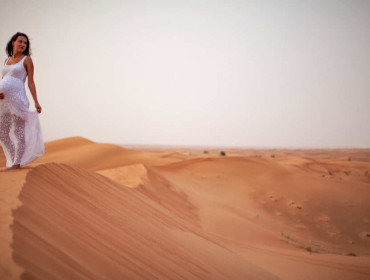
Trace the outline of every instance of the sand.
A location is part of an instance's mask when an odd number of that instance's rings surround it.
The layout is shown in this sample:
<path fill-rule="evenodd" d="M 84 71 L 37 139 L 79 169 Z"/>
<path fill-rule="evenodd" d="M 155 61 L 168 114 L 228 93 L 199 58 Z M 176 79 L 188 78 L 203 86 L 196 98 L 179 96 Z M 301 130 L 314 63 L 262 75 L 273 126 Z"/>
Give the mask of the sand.
<path fill-rule="evenodd" d="M 46 143 L 46 155 L 21 170 L 0 173 L 0 279 L 267 279 L 337 279 L 370 279 L 370 149 L 272 150 L 216 148 L 188 148 L 122 147 L 117 145 L 97 143 L 80 137 L 72 137 Z M 0 155 L 0 165 L 5 166 L 5 158 Z M 224 150 L 225 156 L 219 154 Z"/>

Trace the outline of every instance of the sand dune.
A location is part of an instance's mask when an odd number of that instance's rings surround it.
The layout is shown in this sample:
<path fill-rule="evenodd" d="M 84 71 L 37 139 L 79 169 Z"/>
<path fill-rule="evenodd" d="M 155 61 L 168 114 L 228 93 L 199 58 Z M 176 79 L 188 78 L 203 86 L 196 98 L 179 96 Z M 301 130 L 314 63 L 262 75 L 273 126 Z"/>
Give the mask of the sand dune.
<path fill-rule="evenodd" d="M 117 145 L 101 143 L 96 143 L 80 137 L 74 137 L 60 140 L 58 140 L 46 143 L 45 148 L 46 154 L 36 162 L 39 164 L 51 162 L 64 163 L 74 166 L 92 170 L 97 170 L 108 169 L 127 165 L 138 164 L 160 165 L 174 162 L 180 160 L 175 158 L 162 157 L 162 153 L 146 152 L 135 150 L 126 149 Z"/>
<path fill-rule="evenodd" d="M 0 279 L 44 279 L 304 279 L 370 279 L 370 150 L 274 150 L 273 158 L 270 150 L 226 150 L 226 156 L 220 156 L 218 151 L 210 149 L 208 154 L 204 154 L 202 149 L 128 149 L 117 145 L 96 143 L 80 137 L 73 137 L 46 143 L 46 155 L 24 169 L 0 174 L 0 242 Z M 0 164 L 6 162 L 0 158 Z"/>
<path fill-rule="evenodd" d="M 26 269 L 26 277 L 39 277 L 45 279 L 76 279 L 83 277 L 90 279 L 182 279 L 187 278 L 210 279 L 277 279 L 218 244 L 202 232 L 196 213 L 192 213 L 194 206 L 182 195 L 170 189 L 167 185 L 155 184 L 155 189 L 148 192 L 143 189 L 131 189 L 91 172 L 58 164 L 46 164 L 38 167 L 30 172 L 20 195 L 22 205 L 14 214 L 15 220 L 12 228 L 14 233 L 14 259 Z M 169 200 L 154 199 L 152 194 L 158 192 Z"/>

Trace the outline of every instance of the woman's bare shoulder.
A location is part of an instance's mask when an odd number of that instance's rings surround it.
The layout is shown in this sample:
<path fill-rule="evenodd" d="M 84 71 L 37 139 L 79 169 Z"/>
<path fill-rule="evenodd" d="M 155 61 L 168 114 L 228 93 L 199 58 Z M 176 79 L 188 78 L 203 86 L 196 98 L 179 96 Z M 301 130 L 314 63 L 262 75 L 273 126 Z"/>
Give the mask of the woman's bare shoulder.
<path fill-rule="evenodd" d="M 32 58 L 29 56 L 28 55 L 25 59 L 26 63 L 28 61 L 32 62 Z"/>
<path fill-rule="evenodd" d="M 29 56 L 28 55 L 24 61 L 24 65 L 27 67 L 28 66 L 33 66 L 33 62 L 31 57 Z"/>

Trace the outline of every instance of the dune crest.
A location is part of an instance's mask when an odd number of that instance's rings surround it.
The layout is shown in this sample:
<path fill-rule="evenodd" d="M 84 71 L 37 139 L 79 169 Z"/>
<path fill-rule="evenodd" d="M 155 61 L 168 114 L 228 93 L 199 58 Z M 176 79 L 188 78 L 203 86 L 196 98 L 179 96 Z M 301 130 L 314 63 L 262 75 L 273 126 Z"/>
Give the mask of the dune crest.
<path fill-rule="evenodd" d="M 176 213 L 168 206 L 172 203 L 177 205 L 182 201 L 187 204 L 186 197 L 180 194 L 175 201 L 166 201 L 167 193 L 161 199 L 152 199 L 152 194 L 144 190 L 132 189 L 114 182 L 98 174 L 63 164 L 52 163 L 38 166 L 28 173 L 25 184 L 20 195 L 22 205 L 14 211 L 14 221 L 12 228 L 14 235 L 13 249 L 15 261 L 25 269 L 23 277 L 39 279 L 195 279 L 279 279 L 252 264 L 251 264 L 206 237 L 196 226 L 196 214 L 182 215 L 186 208 L 181 208 L 181 213 Z M 168 185 L 161 192 L 173 192 Z"/>
<path fill-rule="evenodd" d="M 45 143 L 45 155 L 36 161 L 33 165 L 41 164 L 50 162 L 63 163 L 73 166 L 95 171 L 107 169 L 112 169 L 135 164 L 162 165 L 182 160 L 178 158 L 166 157 L 164 152 L 151 152 L 129 149 L 123 147 L 118 145 L 106 143 L 97 143 L 81 137 L 70 137 Z"/>

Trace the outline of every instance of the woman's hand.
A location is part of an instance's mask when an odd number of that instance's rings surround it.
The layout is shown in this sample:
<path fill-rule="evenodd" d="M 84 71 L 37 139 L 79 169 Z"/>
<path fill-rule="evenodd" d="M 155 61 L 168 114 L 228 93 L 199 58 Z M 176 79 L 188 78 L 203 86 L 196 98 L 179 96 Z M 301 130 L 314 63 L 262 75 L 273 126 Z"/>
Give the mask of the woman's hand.
<path fill-rule="evenodd" d="M 36 102 L 35 105 L 36 108 L 38 113 L 41 113 L 42 108 L 38 102 Z"/>
<path fill-rule="evenodd" d="M 4 99 L 4 94 L 2 93 L 0 93 L 0 99 Z"/>

